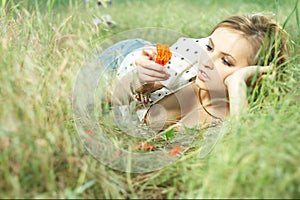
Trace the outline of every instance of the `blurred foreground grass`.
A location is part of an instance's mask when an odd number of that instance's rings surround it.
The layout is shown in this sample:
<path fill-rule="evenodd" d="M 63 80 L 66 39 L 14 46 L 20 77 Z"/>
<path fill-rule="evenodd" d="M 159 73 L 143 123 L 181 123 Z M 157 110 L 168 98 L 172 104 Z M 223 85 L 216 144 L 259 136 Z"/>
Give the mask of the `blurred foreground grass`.
<path fill-rule="evenodd" d="M 0 149 L 0 198 L 36 197 L 67 198 L 233 198 L 300 198 L 300 125 L 299 102 L 300 98 L 299 87 L 300 75 L 299 60 L 299 6 L 293 11 L 296 1 L 227 1 L 114 1 L 106 8 L 97 6 L 95 1 L 12 1 L 2 0 L 0 27 Z M 161 27 L 171 29 L 192 37 L 203 37 L 208 35 L 211 27 L 222 19 L 232 14 L 257 12 L 276 13 L 275 18 L 282 24 L 289 18 L 286 28 L 294 42 L 294 49 L 286 75 L 286 83 L 267 82 L 265 86 L 270 88 L 269 96 L 252 109 L 250 113 L 239 121 L 230 121 L 231 129 L 225 133 L 212 152 L 204 160 L 199 160 L 197 155 L 182 159 L 158 171 L 145 174 L 127 174 L 109 169 L 90 156 L 81 145 L 74 125 L 71 106 L 71 94 L 78 70 L 94 49 L 104 39 L 119 32 L 134 28 L 147 27 Z M 104 23 L 96 26 L 92 20 L 108 13 L 116 24 L 108 26 Z"/>

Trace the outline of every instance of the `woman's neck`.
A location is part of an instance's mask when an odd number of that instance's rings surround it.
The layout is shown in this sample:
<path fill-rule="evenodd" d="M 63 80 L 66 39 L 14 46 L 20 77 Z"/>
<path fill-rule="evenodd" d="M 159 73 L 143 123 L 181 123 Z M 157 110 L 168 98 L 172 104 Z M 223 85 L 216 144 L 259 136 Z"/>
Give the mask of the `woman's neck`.
<path fill-rule="evenodd" d="M 194 90 L 196 95 L 197 93 L 199 101 L 199 102 L 204 111 L 213 118 L 218 119 L 224 119 L 229 113 L 229 105 L 227 101 L 227 99 L 221 98 L 217 98 L 217 95 L 213 96 L 211 95 L 209 91 L 202 89 L 195 85 Z"/>

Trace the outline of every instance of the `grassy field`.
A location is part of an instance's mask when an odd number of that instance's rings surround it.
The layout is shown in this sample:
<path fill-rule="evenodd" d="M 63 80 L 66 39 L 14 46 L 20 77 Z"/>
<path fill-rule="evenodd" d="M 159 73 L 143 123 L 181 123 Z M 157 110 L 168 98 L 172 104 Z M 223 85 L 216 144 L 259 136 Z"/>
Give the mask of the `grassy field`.
<path fill-rule="evenodd" d="M 221 198 L 300 198 L 300 91 L 299 87 L 300 75 L 299 52 L 300 36 L 299 7 L 296 0 L 278 1 L 273 0 L 259 1 L 246 0 L 236 1 L 223 0 L 197 1 L 190 0 L 186 1 L 173 0 L 169 1 L 148 0 L 144 1 L 112 1 L 112 5 L 97 6 L 97 1 L 55 0 L 1 0 L 0 35 L 0 198 Z M 125 173 L 110 169 L 92 157 L 83 147 L 79 140 L 72 113 L 71 97 L 74 83 L 78 72 L 84 62 L 103 40 L 118 33 L 134 28 L 153 27 L 167 28 L 191 37 L 203 37 L 208 35 L 211 28 L 222 19 L 230 15 L 256 12 L 267 13 L 275 13 L 274 19 L 284 25 L 293 42 L 293 49 L 289 63 L 285 70 L 284 81 L 268 80 L 264 82 L 263 90 L 268 91 L 268 96 L 262 97 L 252 105 L 252 109 L 238 121 L 229 120 L 230 129 L 224 133 L 211 153 L 201 161 L 195 153 L 184 157 L 160 170 L 144 174 Z M 108 13 L 114 22 L 108 25 L 105 21 L 97 25 L 95 20 Z"/>

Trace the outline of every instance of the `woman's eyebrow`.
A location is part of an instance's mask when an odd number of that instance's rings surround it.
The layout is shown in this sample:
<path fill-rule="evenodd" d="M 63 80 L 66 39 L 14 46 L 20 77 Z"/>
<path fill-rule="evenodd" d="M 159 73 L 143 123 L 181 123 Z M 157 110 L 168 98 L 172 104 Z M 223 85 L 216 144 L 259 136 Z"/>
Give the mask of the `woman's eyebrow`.
<path fill-rule="evenodd" d="M 234 60 L 235 63 L 236 61 L 236 60 L 231 54 L 224 52 L 220 52 L 223 54 L 230 57 Z M 209 39 L 210 43 L 213 48 L 215 48 L 213 47 L 215 46 L 213 41 L 210 37 Z"/>

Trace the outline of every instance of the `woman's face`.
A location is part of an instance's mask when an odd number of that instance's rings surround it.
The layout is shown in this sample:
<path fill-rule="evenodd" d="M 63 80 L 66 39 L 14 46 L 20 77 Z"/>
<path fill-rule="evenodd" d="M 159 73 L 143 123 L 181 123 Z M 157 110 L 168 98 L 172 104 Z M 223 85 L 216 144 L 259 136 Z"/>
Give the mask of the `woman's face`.
<path fill-rule="evenodd" d="M 196 84 L 201 88 L 205 90 L 213 91 L 224 90 L 225 86 L 224 82 L 226 78 L 239 69 L 249 65 L 248 58 L 252 56 L 252 50 L 251 46 L 247 40 L 243 37 L 241 33 L 232 29 L 226 28 L 217 28 L 208 39 L 207 43 L 205 47 L 205 55 L 202 56 L 198 67 L 198 74 L 196 80 Z"/>

